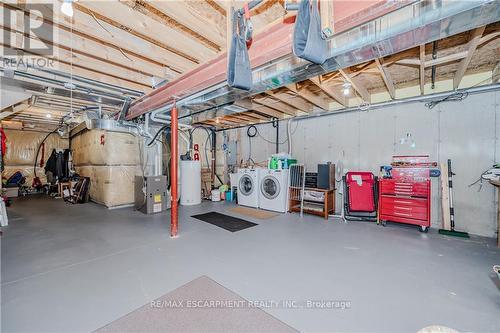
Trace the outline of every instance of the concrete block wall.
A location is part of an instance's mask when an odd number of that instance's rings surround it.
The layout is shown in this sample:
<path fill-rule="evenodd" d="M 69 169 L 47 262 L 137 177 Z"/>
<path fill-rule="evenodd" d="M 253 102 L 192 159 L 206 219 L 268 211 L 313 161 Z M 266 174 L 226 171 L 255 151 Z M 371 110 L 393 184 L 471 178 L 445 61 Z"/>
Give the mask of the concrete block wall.
<path fill-rule="evenodd" d="M 485 182 L 479 192 L 479 185 L 467 186 L 479 178 L 482 172 L 489 168 L 500 159 L 500 148 L 497 137 L 500 132 L 499 112 L 500 91 L 470 95 L 461 102 L 442 103 L 430 110 L 421 102 L 397 105 L 384 108 L 320 117 L 299 121 L 292 125 L 292 154 L 311 171 L 315 171 L 318 163 L 329 161 L 335 162 L 342 160 L 346 170 L 370 171 L 377 174 L 380 165 L 390 164 L 392 155 L 415 154 L 428 154 L 433 162 L 446 163 L 448 158 L 452 159 L 454 173 L 454 197 L 456 228 L 478 235 L 496 237 L 496 195 L 494 187 Z M 258 126 L 260 136 L 251 139 L 252 158 L 256 161 L 265 161 L 275 150 L 275 145 L 267 142 L 262 137 L 270 141 L 275 141 L 275 129 L 270 125 Z M 440 180 L 435 178 L 432 182 L 432 226 L 438 229 L 441 225 Z M 231 131 L 240 131 L 241 140 L 239 147 L 243 159 L 247 160 L 249 152 L 249 142 L 245 128 Z M 415 142 L 414 149 L 408 144 L 400 144 L 400 139 L 405 136 L 410 132 Z M 280 122 L 280 142 L 286 141 L 286 122 Z M 280 151 L 287 151 L 287 144 L 280 144 Z"/>

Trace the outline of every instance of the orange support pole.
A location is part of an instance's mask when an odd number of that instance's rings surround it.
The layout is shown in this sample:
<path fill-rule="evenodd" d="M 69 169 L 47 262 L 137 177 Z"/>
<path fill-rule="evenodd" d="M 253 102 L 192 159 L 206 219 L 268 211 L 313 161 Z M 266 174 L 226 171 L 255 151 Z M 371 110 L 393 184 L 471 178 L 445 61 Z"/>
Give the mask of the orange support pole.
<path fill-rule="evenodd" d="M 174 105 L 171 111 L 171 170 L 170 174 L 171 184 L 171 227 L 170 231 L 171 237 L 176 237 L 178 232 L 178 200 L 177 202 L 178 194 L 178 129 L 178 114 L 176 106 L 174 101 Z"/>

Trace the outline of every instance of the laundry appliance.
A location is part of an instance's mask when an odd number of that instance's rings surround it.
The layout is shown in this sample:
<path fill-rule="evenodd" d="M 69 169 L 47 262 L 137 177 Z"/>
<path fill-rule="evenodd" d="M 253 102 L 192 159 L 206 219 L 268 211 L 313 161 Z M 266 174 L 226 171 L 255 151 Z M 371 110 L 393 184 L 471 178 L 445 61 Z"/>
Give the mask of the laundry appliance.
<path fill-rule="evenodd" d="M 259 190 L 260 188 L 260 202 L 259 207 L 263 209 L 273 211 L 285 213 L 288 209 L 288 198 L 289 176 L 289 170 L 283 169 L 262 169 L 260 173 Z"/>
<path fill-rule="evenodd" d="M 237 192 L 238 204 L 240 205 L 257 208 L 259 207 L 259 176 L 261 169 L 257 168 L 246 168 L 238 170 L 238 183 Z"/>

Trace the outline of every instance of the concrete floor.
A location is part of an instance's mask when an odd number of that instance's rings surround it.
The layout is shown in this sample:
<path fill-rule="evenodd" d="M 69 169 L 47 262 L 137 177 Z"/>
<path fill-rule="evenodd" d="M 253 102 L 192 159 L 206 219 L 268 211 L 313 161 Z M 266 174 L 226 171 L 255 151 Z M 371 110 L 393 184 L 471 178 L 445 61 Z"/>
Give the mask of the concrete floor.
<path fill-rule="evenodd" d="M 1 242 L 2 314 L 1 320 L 3 332 L 21 331 L 54 332 L 92 331 L 202 275 L 206 275 L 249 300 L 349 300 L 352 308 L 343 310 L 271 308 L 265 310 L 300 331 L 385 332 L 414 332 L 428 325 L 445 325 L 461 331 L 500 332 L 500 292 L 490 272 L 492 265 L 500 263 L 500 253 L 492 239 L 476 238 L 469 240 L 446 238 L 433 230 L 425 235 L 412 228 L 394 225 L 384 228 L 371 223 L 352 222 L 348 224 L 307 216 L 302 219 L 296 214 L 285 214 L 269 220 L 254 220 L 259 226 L 233 233 L 191 218 L 193 214 L 214 210 L 224 212 L 231 204 L 205 202 L 201 205 L 180 209 L 180 238 L 169 239 L 168 215 L 145 216 L 131 209 L 109 210 L 94 204 L 68 206 L 59 200 L 47 198 L 31 198 L 16 201 L 9 210 L 10 226 L 6 228 Z"/>

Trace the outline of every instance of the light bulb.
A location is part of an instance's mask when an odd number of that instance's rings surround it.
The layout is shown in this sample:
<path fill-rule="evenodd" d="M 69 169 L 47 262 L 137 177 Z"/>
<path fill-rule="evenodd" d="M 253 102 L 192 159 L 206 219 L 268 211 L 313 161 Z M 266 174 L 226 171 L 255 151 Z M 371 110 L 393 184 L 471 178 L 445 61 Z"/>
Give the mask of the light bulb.
<path fill-rule="evenodd" d="M 50 118 L 53 116 L 49 113 L 47 113 L 46 116 L 46 118 Z"/>
<path fill-rule="evenodd" d="M 350 94 L 351 83 L 347 82 L 344 82 L 342 86 L 343 88 L 343 94 L 346 96 Z"/>
<path fill-rule="evenodd" d="M 72 17 L 73 17 L 74 12 L 73 11 L 72 1 L 70 0 L 64 0 L 62 5 L 61 8 L 61 12 L 67 16 Z"/>

